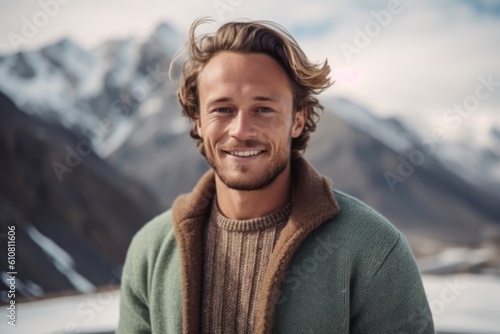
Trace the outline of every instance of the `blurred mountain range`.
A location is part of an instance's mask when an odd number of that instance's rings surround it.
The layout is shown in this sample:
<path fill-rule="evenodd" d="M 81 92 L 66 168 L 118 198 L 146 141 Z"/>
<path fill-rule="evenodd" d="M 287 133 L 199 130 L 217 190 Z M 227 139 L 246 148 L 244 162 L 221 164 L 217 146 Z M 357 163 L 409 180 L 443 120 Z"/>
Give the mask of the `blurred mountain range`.
<path fill-rule="evenodd" d="M 15 226 L 16 247 L 15 270 L 7 270 L 7 256 L 1 257 L 0 262 L 1 289 L 0 304 L 6 301 L 7 271 L 17 271 L 16 283 L 17 297 L 40 297 L 47 294 L 69 291 L 90 292 L 99 286 L 119 284 L 121 265 L 124 260 L 126 251 L 133 235 L 144 223 L 160 212 L 158 203 L 140 183 L 125 177 L 92 152 L 80 160 L 68 154 L 67 147 L 75 147 L 85 138 L 55 123 L 51 123 L 20 111 L 7 97 L 0 93 L 0 157 L 0 226 L 2 233 L 0 243 L 4 250 L 7 246 L 6 238 L 7 226 Z M 62 165 L 71 164 L 71 171 L 60 182 L 52 167 L 56 164 Z"/>
<path fill-rule="evenodd" d="M 42 235 L 76 258 L 91 258 L 94 267 L 101 266 L 102 277 L 94 279 L 95 284 L 106 281 L 115 263 L 122 261 L 131 235 L 152 215 L 168 208 L 178 194 L 189 191 L 208 168 L 189 136 L 190 125 L 181 115 L 176 96 L 177 82 L 168 77 L 169 66 L 178 48 L 179 36 L 169 24 L 160 24 L 146 41 L 131 39 L 110 41 L 92 50 L 85 50 L 67 38 L 38 50 L 0 56 L 0 78 L 2 131 L 0 138 L 3 171 L 0 175 L 2 203 L 2 225 L 20 224 L 19 237 L 26 251 L 24 271 L 28 280 L 48 291 L 69 288 L 72 284 L 48 283 L 49 277 L 38 274 L 49 267 L 41 265 L 55 256 L 41 252 L 36 240 Z M 465 147 L 459 142 L 446 144 L 446 155 L 419 137 L 397 118 L 381 119 L 356 102 L 341 98 L 324 98 L 325 111 L 305 155 L 320 172 L 332 178 L 336 187 L 358 197 L 382 213 L 407 234 L 435 238 L 452 242 L 475 244 L 500 230 L 500 152 L 494 150 Z M 90 263 L 76 261 L 80 275 L 91 281 Z M 482 167 L 480 177 L 468 171 L 479 162 Z M 490 135 L 500 144 L 500 129 Z M 174 64 L 171 75 L 178 78 L 179 68 Z M 460 155 L 462 148 L 467 154 L 467 160 Z"/>

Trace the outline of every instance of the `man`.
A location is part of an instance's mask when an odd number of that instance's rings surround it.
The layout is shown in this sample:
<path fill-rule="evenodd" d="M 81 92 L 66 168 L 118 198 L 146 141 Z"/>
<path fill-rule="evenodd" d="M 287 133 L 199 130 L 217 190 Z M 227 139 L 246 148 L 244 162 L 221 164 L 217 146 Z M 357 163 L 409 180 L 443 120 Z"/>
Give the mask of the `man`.
<path fill-rule="evenodd" d="M 234 22 L 225 24 L 212 35 L 196 36 L 196 28 L 204 21 L 198 20 L 191 27 L 188 52 L 178 93 L 183 113 L 193 121 L 191 136 L 197 140 L 200 151 L 211 167 L 190 193 L 178 197 L 170 210 L 153 219 L 134 238 L 128 252 L 123 275 L 119 333 L 381 333 L 434 333 L 432 319 L 417 266 L 405 239 L 391 224 L 373 210 L 354 198 L 332 189 L 332 184 L 301 157 L 322 107 L 314 96 L 331 85 L 328 64 L 312 64 L 289 34 L 275 24 L 263 22 Z"/>

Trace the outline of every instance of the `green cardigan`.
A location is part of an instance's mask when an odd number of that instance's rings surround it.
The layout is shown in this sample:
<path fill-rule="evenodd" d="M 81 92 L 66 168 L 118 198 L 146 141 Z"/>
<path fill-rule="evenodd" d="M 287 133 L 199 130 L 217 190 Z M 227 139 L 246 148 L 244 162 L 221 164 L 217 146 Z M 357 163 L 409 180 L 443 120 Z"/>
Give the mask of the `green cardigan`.
<path fill-rule="evenodd" d="M 294 202 L 289 222 L 281 234 L 267 268 L 256 318 L 256 333 L 365 333 L 372 334 L 405 333 L 434 333 L 432 317 L 415 260 L 403 235 L 383 217 L 357 199 L 332 189 L 330 181 L 320 175 L 302 158 L 294 163 Z M 208 172 L 191 193 L 178 198 L 172 209 L 160 215 L 144 226 L 134 238 L 129 248 L 123 274 L 119 326 L 117 333 L 198 333 L 200 322 L 202 271 L 202 249 L 201 245 L 203 226 L 214 191 L 213 172 Z"/>

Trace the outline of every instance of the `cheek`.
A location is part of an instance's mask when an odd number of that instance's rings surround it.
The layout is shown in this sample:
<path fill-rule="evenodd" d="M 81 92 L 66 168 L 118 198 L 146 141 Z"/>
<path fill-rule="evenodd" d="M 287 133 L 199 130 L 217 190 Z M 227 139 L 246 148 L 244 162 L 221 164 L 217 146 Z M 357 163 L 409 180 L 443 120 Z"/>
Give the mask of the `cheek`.
<path fill-rule="evenodd" d="M 211 129 L 214 127 L 214 123 L 212 119 L 208 115 L 204 114 L 201 114 L 196 123 L 197 131 L 200 137 L 205 140 L 209 137 L 212 131 Z"/>
<path fill-rule="evenodd" d="M 292 138 L 294 133 L 294 129 L 293 129 L 291 120 L 285 120 L 281 119 L 274 122 L 268 122 L 263 126 L 265 129 L 264 134 L 265 132 L 265 139 L 272 143 L 272 145 L 276 147 L 276 149 L 283 149 L 288 146 Z"/>
<path fill-rule="evenodd" d="M 201 130 L 203 134 L 203 138 L 202 136 L 203 141 L 211 146 L 215 146 L 218 142 L 220 142 L 224 135 L 223 126 L 220 124 L 216 122 L 205 122 L 204 125 Z"/>

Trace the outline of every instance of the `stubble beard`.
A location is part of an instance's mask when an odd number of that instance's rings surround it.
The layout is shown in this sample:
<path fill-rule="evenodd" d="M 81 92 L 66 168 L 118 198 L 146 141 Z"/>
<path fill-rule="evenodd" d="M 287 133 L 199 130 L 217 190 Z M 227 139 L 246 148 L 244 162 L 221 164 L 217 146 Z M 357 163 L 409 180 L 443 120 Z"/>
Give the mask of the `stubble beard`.
<path fill-rule="evenodd" d="M 233 170 L 227 170 L 227 166 L 224 166 L 218 159 L 214 157 L 213 153 L 206 151 L 206 157 L 207 161 L 219 178 L 228 188 L 241 191 L 253 191 L 263 189 L 272 184 L 276 179 L 276 178 L 284 172 L 288 166 L 291 160 L 291 155 L 290 148 L 288 151 L 280 150 L 276 156 L 259 171 L 256 173 L 255 177 L 245 176 L 244 174 L 251 171 L 245 166 L 237 166 L 236 168 L 239 175 L 231 175 L 236 167 L 232 167 Z M 291 148 L 291 136 L 289 137 L 287 147 Z M 254 145 L 246 145 L 243 147 L 251 149 Z M 268 150 L 263 154 L 267 154 Z"/>

